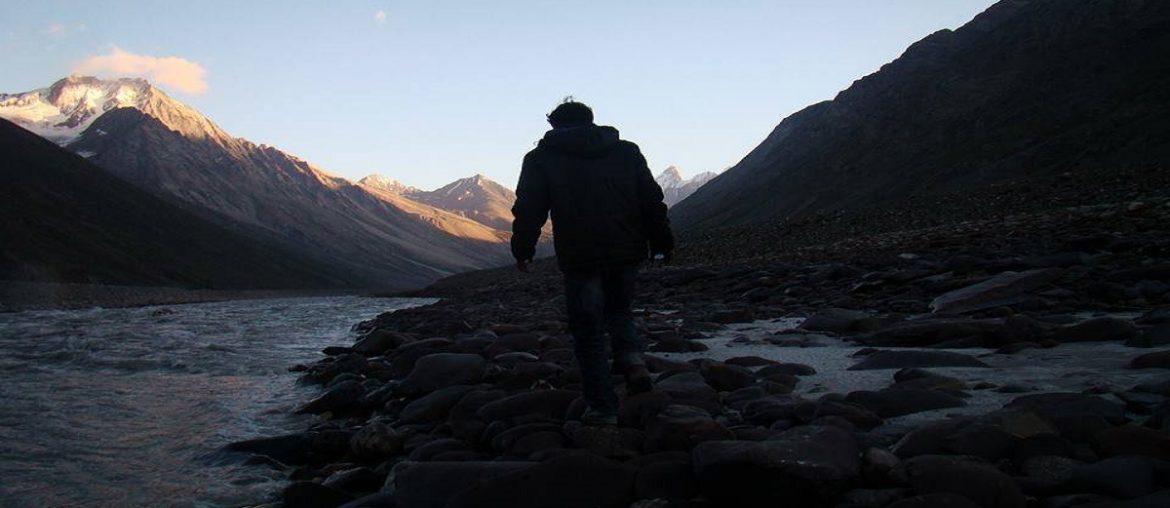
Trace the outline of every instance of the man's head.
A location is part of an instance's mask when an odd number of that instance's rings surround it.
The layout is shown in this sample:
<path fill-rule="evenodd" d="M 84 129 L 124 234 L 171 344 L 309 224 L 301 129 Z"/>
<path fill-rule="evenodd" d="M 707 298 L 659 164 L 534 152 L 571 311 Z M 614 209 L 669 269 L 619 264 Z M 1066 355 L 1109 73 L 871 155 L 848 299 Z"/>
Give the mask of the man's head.
<path fill-rule="evenodd" d="M 569 97 L 546 116 L 549 123 L 554 129 L 588 125 L 593 124 L 593 113 L 591 109 L 583 103 L 575 101 L 572 97 Z"/>

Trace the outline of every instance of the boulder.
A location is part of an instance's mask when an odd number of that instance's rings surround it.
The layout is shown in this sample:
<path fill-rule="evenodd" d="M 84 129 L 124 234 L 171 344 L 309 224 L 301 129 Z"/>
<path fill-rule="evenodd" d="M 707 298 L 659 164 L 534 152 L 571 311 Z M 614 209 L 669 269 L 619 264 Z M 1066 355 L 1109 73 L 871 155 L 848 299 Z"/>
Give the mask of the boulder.
<path fill-rule="evenodd" d="M 1140 355 L 1131 360 L 1129 367 L 1135 369 L 1161 368 L 1166 369 L 1170 369 L 1170 350 L 1164 350 Z"/>
<path fill-rule="evenodd" d="M 1095 434 L 1092 439 L 1095 450 L 1101 455 L 1106 457 L 1131 454 L 1145 456 L 1165 460 L 1170 460 L 1170 434 L 1154 429 L 1131 423 L 1121 426 L 1108 428 Z"/>
<path fill-rule="evenodd" d="M 353 409 L 360 405 L 364 391 L 361 383 L 355 380 L 348 380 L 337 384 L 327 390 L 321 395 L 298 408 L 296 412 L 300 414 L 321 414 L 327 412 L 335 412 Z"/>
<path fill-rule="evenodd" d="M 403 381 L 399 389 L 403 394 L 426 394 L 442 388 L 457 385 L 478 383 L 482 378 L 487 364 L 483 357 L 473 354 L 451 353 L 433 353 L 422 357 L 417 360 L 409 374 Z"/>
<path fill-rule="evenodd" d="M 972 356 L 958 353 L 943 351 L 897 351 L 885 350 L 875 352 L 866 356 L 858 363 L 848 368 L 848 370 L 866 370 L 932 367 L 973 367 L 984 368 L 989 367 L 986 363 Z"/>
<path fill-rule="evenodd" d="M 902 389 L 887 389 L 879 391 L 857 391 L 849 393 L 846 397 L 846 401 L 866 408 L 883 418 L 887 418 L 936 409 L 965 406 L 965 402 L 956 396 L 940 391 L 909 388 Z"/>
<path fill-rule="evenodd" d="M 815 368 L 804 364 L 794 363 L 778 363 L 761 368 L 755 374 L 762 378 L 777 374 L 784 374 L 796 376 L 802 376 L 815 375 L 817 372 Z"/>
<path fill-rule="evenodd" d="M 574 391 L 562 390 L 537 390 L 524 392 L 489 402 L 482 406 L 475 414 L 476 419 L 487 422 L 506 419 L 531 414 L 536 415 L 552 420 L 564 420 L 569 406 L 580 394 Z"/>
<path fill-rule="evenodd" d="M 1085 464 L 1072 469 L 1069 480 L 1062 486 L 1069 491 L 1097 493 L 1120 499 L 1134 499 L 1153 493 L 1158 485 L 1154 463 L 1150 458 L 1139 456 L 1119 456 L 1110 458 L 1091 464 Z"/>
<path fill-rule="evenodd" d="M 584 452 L 567 452 L 525 469 L 466 483 L 469 488 L 458 488 L 443 507 L 450 508 L 535 508 L 548 507 L 571 508 L 627 508 L 633 501 L 636 469 Z M 451 484 L 440 488 L 451 489 Z M 402 508 L 413 508 L 403 503 Z"/>
<path fill-rule="evenodd" d="M 453 462 L 432 462 L 420 463 L 407 461 L 396 465 L 391 477 L 393 482 L 392 487 L 394 498 L 399 508 L 444 508 L 455 495 L 480 483 L 489 481 L 494 478 L 528 470 L 538 463 L 533 462 L 519 461 L 475 461 Z"/>
<path fill-rule="evenodd" d="M 950 456 L 925 455 L 908 459 L 904 463 L 905 473 L 912 487 L 921 494 L 942 493 L 956 494 L 967 498 L 984 508 L 1023 508 L 1026 504 L 1025 498 L 1019 487 L 1010 476 L 987 464 L 973 462 Z"/>
<path fill-rule="evenodd" d="M 575 421 L 564 423 L 563 432 L 577 448 L 583 449 L 604 457 L 622 460 L 629 459 L 638 455 L 642 449 L 645 441 L 645 433 L 641 430 L 625 427 L 601 426 L 588 426 Z"/>
<path fill-rule="evenodd" d="M 686 405 L 673 404 L 663 407 L 646 425 L 646 439 L 644 447 L 646 452 L 654 452 L 672 450 L 685 451 L 704 441 L 731 439 L 735 436 L 726 428 L 712 418 L 708 412 L 702 409 Z"/>
<path fill-rule="evenodd" d="M 801 323 L 800 328 L 811 331 L 822 331 L 843 334 L 861 331 L 869 326 L 873 320 L 870 314 L 862 311 L 836 308 L 832 308 L 819 311 Z"/>
<path fill-rule="evenodd" d="M 404 449 L 405 437 L 393 428 L 381 422 L 374 422 L 366 425 L 357 432 L 353 434 L 349 441 L 349 448 L 355 457 L 371 462 L 386 459 L 401 454 Z"/>
<path fill-rule="evenodd" d="M 1102 341 L 1115 341 L 1124 342 L 1137 336 L 1139 329 L 1130 321 L 1112 317 L 1102 317 L 1087 320 L 1055 331 L 1053 337 L 1062 343 L 1075 342 Z"/>
<path fill-rule="evenodd" d="M 831 506 L 845 486 L 860 473 L 860 447 L 852 434 L 832 426 L 804 426 L 787 431 L 768 441 L 756 442 L 734 441 L 713 441 L 697 444 L 692 453 L 692 461 L 703 494 L 717 505 L 761 507 L 786 506 Z"/>
<path fill-rule="evenodd" d="M 700 374 L 711 387 L 720 392 L 729 392 L 752 385 L 756 382 L 755 374 L 749 369 L 745 367 L 716 362 L 705 362 L 700 368 Z"/>
<path fill-rule="evenodd" d="M 475 386 L 465 385 L 456 385 L 437 390 L 407 404 L 402 410 L 399 416 L 399 424 L 429 423 L 446 420 L 449 410 L 467 394 L 477 388 Z"/>
<path fill-rule="evenodd" d="M 1004 272 L 982 282 L 945 293 L 935 298 L 929 305 L 933 313 L 963 313 L 996 307 L 1009 303 L 1011 298 L 1040 288 L 1061 276 L 1063 270 L 1052 268 L 1016 272 Z"/>
<path fill-rule="evenodd" d="M 699 485 L 688 456 L 686 460 L 659 461 L 646 465 L 639 469 L 635 481 L 635 499 L 645 499 L 687 500 L 697 496 L 700 492 Z"/>
<path fill-rule="evenodd" d="M 353 496 L 334 488 L 311 482 L 302 481 L 293 483 L 285 488 L 282 493 L 283 508 L 335 508 L 354 500 Z"/>
<path fill-rule="evenodd" d="M 364 336 L 355 343 L 352 347 L 353 351 L 369 356 L 378 356 L 415 340 L 414 338 L 402 333 L 380 329 L 375 329 Z"/>
<path fill-rule="evenodd" d="M 957 494 L 949 493 L 934 493 L 910 497 L 897 501 L 886 506 L 886 508 L 980 508 L 980 505 L 965 497 Z"/>

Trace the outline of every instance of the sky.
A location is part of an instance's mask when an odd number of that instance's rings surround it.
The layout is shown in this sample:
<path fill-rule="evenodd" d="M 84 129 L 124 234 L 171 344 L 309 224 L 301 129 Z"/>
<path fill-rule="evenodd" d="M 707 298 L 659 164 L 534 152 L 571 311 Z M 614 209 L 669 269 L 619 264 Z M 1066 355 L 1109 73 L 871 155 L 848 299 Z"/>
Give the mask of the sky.
<path fill-rule="evenodd" d="M 71 73 L 146 77 L 170 95 L 204 113 L 232 135 L 281 148 L 332 173 L 355 180 L 376 172 L 426 190 L 477 173 L 514 188 L 521 160 L 548 128 L 544 116 L 569 94 L 593 107 L 597 124 L 616 126 L 624 138 L 638 143 L 655 174 L 673 164 L 686 176 L 729 168 L 756 146 L 786 116 L 835 94 L 899 56 L 912 43 L 939 29 L 957 28 L 992 4 L 993 0 L 544 0 L 384 1 L 362 0 L 104 1 L 0 0 L 0 93 L 22 92 L 44 87 Z"/>

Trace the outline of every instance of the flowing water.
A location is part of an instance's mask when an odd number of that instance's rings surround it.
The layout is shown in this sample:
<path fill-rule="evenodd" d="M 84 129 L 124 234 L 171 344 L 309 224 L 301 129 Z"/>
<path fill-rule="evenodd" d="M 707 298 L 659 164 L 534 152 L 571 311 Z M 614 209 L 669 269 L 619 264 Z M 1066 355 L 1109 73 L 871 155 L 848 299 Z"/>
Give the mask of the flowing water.
<path fill-rule="evenodd" d="M 235 506 L 263 500 L 285 483 L 285 474 L 266 467 L 241 464 L 241 456 L 219 451 L 229 442 L 304 430 L 314 417 L 291 415 L 293 409 L 320 389 L 299 384 L 287 366 L 316 359 L 322 346 L 350 344 L 353 324 L 387 311 L 425 304 L 433 300 L 331 297 L 258 300 L 137 308 L 20 312 L 0 316 L 0 507 L 81 506 Z"/>

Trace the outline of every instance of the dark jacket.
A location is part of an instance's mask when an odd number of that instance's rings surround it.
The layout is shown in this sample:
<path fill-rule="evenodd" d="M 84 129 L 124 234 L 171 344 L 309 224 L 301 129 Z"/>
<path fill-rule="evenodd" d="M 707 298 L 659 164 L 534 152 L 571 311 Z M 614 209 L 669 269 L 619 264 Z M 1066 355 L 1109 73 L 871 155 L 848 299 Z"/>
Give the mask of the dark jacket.
<path fill-rule="evenodd" d="M 551 212 L 555 250 L 561 268 L 594 266 L 600 263 L 641 261 L 647 259 L 650 253 L 664 253 L 673 250 L 673 239 L 661 188 L 655 181 L 637 145 L 620 139 L 616 128 L 605 126 L 589 125 L 549 130 L 536 147 L 525 156 L 512 210 L 514 217 L 511 245 L 513 256 L 519 260 L 532 259 L 541 228 Z"/>

